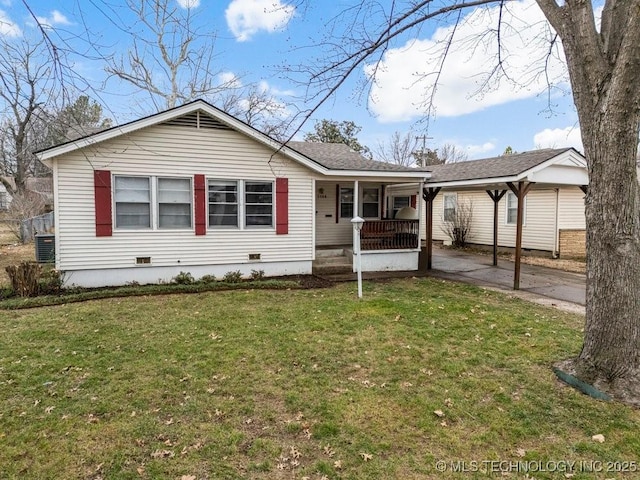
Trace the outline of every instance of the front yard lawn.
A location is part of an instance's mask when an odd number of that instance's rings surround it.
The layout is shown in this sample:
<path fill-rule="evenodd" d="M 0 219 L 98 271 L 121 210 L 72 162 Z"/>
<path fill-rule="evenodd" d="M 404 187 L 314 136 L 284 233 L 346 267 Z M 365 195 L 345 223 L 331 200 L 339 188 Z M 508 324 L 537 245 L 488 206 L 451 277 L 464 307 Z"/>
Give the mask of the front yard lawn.
<path fill-rule="evenodd" d="M 558 383 L 550 369 L 553 362 L 579 353 L 584 318 L 537 306 L 480 288 L 428 279 L 408 279 L 365 284 L 364 299 L 357 301 L 352 283 L 321 290 L 237 291 L 115 299 L 0 313 L 0 478 L 175 479 L 362 479 L 501 478 L 505 472 L 512 478 L 526 478 L 523 469 L 530 468 L 532 478 L 638 478 L 636 473 L 621 473 L 615 470 L 637 470 L 636 464 L 606 462 L 640 462 L 640 412 L 623 405 L 596 401 Z M 602 443 L 591 438 L 598 433 L 605 437 Z"/>

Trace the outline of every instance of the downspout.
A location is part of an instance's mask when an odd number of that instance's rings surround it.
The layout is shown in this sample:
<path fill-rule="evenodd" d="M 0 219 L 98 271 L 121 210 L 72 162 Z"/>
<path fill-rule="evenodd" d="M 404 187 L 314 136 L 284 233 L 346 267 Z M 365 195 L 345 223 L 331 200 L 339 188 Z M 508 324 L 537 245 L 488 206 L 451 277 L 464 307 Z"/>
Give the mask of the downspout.
<path fill-rule="evenodd" d="M 556 194 L 555 214 L 554 237 L 554 250 L 552 254 L 552 258 L 557 259 L 559 256 L 559 188 L 555 188 Z"/>
<path fill-rule="evenodd" d="M 354 183 L 353 204 L 353 217 L 359 216 L 359 181 L 355 179 Z M 355 229 L 351 229 L 353 230 L 352 235 L 352 249 L 355 249 L 357 237 L 356 239 L 356 233 Z"/>

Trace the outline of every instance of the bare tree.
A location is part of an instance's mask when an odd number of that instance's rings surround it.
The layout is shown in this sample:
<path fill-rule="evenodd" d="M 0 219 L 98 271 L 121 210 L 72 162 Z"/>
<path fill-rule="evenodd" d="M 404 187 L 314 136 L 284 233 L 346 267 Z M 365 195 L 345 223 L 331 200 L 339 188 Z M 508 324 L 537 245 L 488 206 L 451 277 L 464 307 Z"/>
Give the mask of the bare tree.
<path fill-rule="evenodd" d="M 388 144 L 383 141 L 379 141 L 377 148 L 374 149 L 374 154 L 381 160 L 385 162 L 409 167 L 416 163 L 413 157 L 417 144 L 417 139 L 411 131 L 403 135 L 396 130 L 393 134 Z"/>
<path fill-rule="evenodd" d="M 449 143 L 446 143 L 439 148 L 438 149 L 438 156 L 442 161 L 444 163 L 455 163 L 469 160 L 467 153 L 461 150 L 453 144 Z"/>
<path fill-rule="evenodd" d="M 221 92 L 235 87 L 236 78 L 220 81 L 222 70 L 215 67 L 216 60 L 215 49 L 215 35 L 196 26 L 194 8 L 179 8 L 176 3 L 170 0 L 127 0 L 127 5 L 137 16 L 141 30 L 137 32 L 132 32 L 132 45 L 126 56 L 112 59 L 106 70 L 110 74 L 130 84 L 147 93 L 156 110 L 162 110 L 198 98 L 213 99 Z"/>
<path fill-rule="evenodd" d="M 582 379 L 627 402 L 640 405 L 640 258 L 640 187 L 636 174 L 636 156 L 640 126 L 640 85 L 637 80 L 640 75 L 640 0 L 604 0 L 601 25 L 597 25 L 592 2 L 580 0 L 536 0 L 551 26 L 538 40 L 547 44 L 547 56 L 539 60 L 538 67 L 529 69 L 535 75 L 546 76 L 548 61 L 560 49 L 564 51 L 575 105 L 577 109 L 590 179 L 586 201 L 587 243 L 587 306 L 583 349 L 579 356 L 562 366 Z M 389 11 L 376 0 L 364 0 L 347 7 L 328 31 L 332 37 L 323 42 L 325 48 L 320 59 L 315 59 L 298 71 L 306 76 L 310 86 L 309 100 L 314 102 L 309 116 L 356 72 L 361 72 L 367 62 L 367 80 L 375 81 L 380 61 L 392 42 L 401 40 L 413 30 L 418 31 L 432 21 L 435 28 L 439 19 L 455 25 L 441 42 L 444 46 L 438 70 L 423 78 L 430 81 L 431 88 L 425 89 L 425 104 L 431 105 L 463 11 L 492 6 L 499 10 L 495 24 L 487 25 L 484 34 L 474 40 L 467 38 L 467 48 L 494 48 L 495 61 L 481 85 L 480 92 L 499 81 L 517 81 L 509 75 L 506 49 L 500 37 L 509 26 L 503 22 L 503 14 L 511 3 L 503 0 L 479 0 L 445 1 L 436 5 L 430 0 L 391 4 Z M 345 34 L 335 37 L 341 21 Z"/>
<path fill-rule="evenodd" d="M 47 54 L 47 46 L 44 39 L 32 39 L 25 37 L 18 39 L 9 39 L 0 36 L 0 110 L 2 117 L 0 121 L 0 180 L 12 196 L 24 193 L 26 180 L 31 175 L 35 174 L 39 164 L 32 151 L 46 146 L 46 133 L 51 117 L 45 107 L 48 103 L 52 103 L 56 97 L 57 87 L 51 79 L 53 74 L 50 60 Z M 13 177 L 13 183 L 2 177 Z"/>
<path fill-rule="evenodd" d="M 470 200 L 459 203 L 456 202 L 454 209 L 447 209 L 445 205 L 445 214 L 442 219 L 440 227 L 443 233 L 449 237 L 454 247 L 462 248 L 466 246 L 472 237 L 473 211 L 473 202 Z"/>

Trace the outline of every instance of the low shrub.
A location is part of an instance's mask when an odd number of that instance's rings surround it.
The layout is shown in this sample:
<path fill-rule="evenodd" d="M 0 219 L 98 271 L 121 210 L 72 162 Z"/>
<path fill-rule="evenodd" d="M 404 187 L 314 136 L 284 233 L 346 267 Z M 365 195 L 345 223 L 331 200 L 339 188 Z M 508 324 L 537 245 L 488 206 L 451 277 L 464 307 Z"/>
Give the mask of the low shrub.
<path fill-rule="evenodd" d="M 238 283 L 242 281 L 242 276 L 241 271 L 238 270 L 234 271 L 230 271 L 226 273 L 223 277 L 223 281 L 227 283 Z"/>
<path fill-rule="evenodd" d="M 182 285 L 186 285 L 193 284 L 195 281 L 193 277 L 190 273 L 181 271 L 181 272 L 172 279 L 172 283 Z"/>
<path fill-rule="evenodd" d="M 252 270 L 250 275 L 250 279 L 255 281 L 259 281 L 264 279 L 265 278 L 265 274 L 264 270 Z"/>

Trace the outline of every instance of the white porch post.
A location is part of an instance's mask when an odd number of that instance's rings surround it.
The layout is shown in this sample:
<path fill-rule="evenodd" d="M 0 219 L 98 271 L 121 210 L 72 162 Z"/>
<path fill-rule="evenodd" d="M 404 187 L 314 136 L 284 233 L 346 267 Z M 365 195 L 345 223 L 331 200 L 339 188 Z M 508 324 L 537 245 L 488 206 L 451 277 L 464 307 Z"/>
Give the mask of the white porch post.
<path fill-rule="evenodd" d="M 418 213 L 419 224 L 418 225 L 418 249 L 421 249 L 421 236 L 423 220 L 423 203 L 422 194 L 424 186 L 424 182 L 419 182 L 419 188 L 418 192 L 416 196 L 416 200 Z"/>
<path fill-rule="evenodd" d="M 359 181 L 355 179 L 354 183 L 353 204 L 354 213 L 353 211 L 353 217 L 359 217 L 359 192 L 358 194 L 359 186 Z M 354 229 L 353 233 L 352 246 L 355 250 L 356 246 L 356 233 Z"/>

